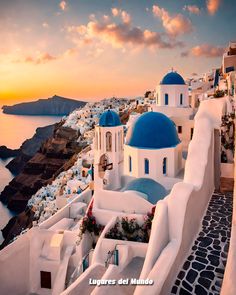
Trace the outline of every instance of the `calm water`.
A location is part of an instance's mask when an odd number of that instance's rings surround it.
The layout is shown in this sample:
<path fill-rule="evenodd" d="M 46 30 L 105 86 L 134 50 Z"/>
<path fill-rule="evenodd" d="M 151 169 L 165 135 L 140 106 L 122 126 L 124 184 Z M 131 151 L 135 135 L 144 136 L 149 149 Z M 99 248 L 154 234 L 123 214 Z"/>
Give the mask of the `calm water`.
<path fill-rule="evenodd" d="M 23 116 L 11 115 L 3 114 L 1 109 L 0 114 L 0 146 L 5 145 L 10 148 L 19 148 L 23 141 L 27 139 L 32 137 L 37 127 L 41 127 L 55 123 L 60 121 L 61 117 L 53 116 Z M 12 159 L 2 160 L 0 158 L 0 193 L 4 188 L 11 180 L 13 176 L 5 166 Z M 2 229 L 13 215 L 0 201 L 0 229 Z M 2 236 L 0 231 L 0 244 L 2 241 Z"/>

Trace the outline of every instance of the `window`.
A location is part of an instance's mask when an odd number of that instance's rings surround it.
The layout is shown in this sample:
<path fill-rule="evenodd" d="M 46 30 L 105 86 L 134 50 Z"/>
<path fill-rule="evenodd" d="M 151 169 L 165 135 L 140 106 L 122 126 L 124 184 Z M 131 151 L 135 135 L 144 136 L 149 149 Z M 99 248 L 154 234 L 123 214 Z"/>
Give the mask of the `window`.
<path fill-rule="evenodd" d="M 182 126 L 178 126 L 178 133 L 181 134 L 182 134 Z"/>
<path fill-rule="evenodd" d="M 145 174 L 149 174 L 149 160 L 147 159 L 144 160 L 144 164 L 145 168 L 144 166 L 145 170 L 144 168 L 145 171 Z"/>
<path fill-rule="evenodd" d="M 183 94 L 181 92 L 180 97 L 180 105 L 184 104 L 183 103 Z"/>
<path fill-rule="evenodd" d="M 41 284 L 41 288 L 51 289 L 51 272 L 41 271 L 40 272 Z"/>
<path fill-rule="evenodd" d="M 191 138 L 192 140 L 194 128 L 191 128 L 190 140 Z"/>
<path fill-rule="evenodd" d="M 166 175 L 167 173 L 167 160 L 166 156 L 163 160 L 163 174 Z"/>
<path fill-rule="evenodd" d="M 109 132 L 106 132 L 106 150 L 107 152 L 112 151 L 112 136 L 111 132 L 107 131 Z"/>
<path fill-rule="evenodd" d="M 168 94 L 166 92 L 165 97 L 165 105 L 168 105 Z"/>
<path fill-rule="evenodd" d="M 129 172 L 132 172 L 132 160 L 130 155 L 129 158 Z"/>

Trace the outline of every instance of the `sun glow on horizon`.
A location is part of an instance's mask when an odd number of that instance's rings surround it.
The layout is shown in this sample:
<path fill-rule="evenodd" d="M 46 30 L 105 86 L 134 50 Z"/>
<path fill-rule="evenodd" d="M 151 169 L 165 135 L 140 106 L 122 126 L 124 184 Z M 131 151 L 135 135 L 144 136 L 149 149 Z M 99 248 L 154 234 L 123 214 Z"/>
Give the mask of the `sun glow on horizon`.
<path fill-rule="evenodd" d="M 223 21 L 217 7 L 210 8 L 206 5 L 202 7 L 196 3 L 195 7 L 179 4 L 165 5 L 164 1 L 160 0 L 158 4 L 150 3 L 148 10 L 146 1 L 140 1 L 137 5 L 138 10 L 131 9 L 129 4 L 111 3 L 111 7 L 101 4 L 92 3 L 88 4 L 72 0 L 61 6 L 57 3 L 40 3 L 36 1 L 29 2 L 24 0 L 19 3 L 3 3 L 0 13 L 1 41 L 0 52 L 0 103 L 27 101 L 50 97 L 56 93 L 61 96 L 87 100 L 96 100 L 108 97 L 134 97 L 142 95 L 148 90 L 153 90 L 164 74 L 173 67 L 186 78 L 191 76 L 193 70 L 200 74 L 212 67 L 220 66 L 222 53 L 229 40 L 223 38 L 224 34 L 220 37 L 216 38 L 212 24 Z M 228 6 L 221 3 L 221 13 L 230 14 Z M 219 44 L 213 44 L 216 39 L 220 39 Z M 234 33 L 228 30 L 228 38 Z M 202 30 L 201 22 L 205 24 Z"/>

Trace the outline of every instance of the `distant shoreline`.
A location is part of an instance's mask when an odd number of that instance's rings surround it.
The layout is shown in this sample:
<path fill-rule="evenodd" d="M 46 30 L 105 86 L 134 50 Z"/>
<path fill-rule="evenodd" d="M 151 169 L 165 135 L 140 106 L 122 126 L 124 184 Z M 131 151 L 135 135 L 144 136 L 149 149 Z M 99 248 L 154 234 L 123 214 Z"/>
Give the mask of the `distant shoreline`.
<path fill-rule="evenodd" d="M 55 95 L 47 99 L 40 99 L 36 101 L 26 102 L 20 103 L 10 106 L 4 105 L 1 107 L 4 114 L 20 115 L 27 116 L 66 116 L 74 110 L 83 107 L 87 102 L 83 101 L 75 100 Z"/>

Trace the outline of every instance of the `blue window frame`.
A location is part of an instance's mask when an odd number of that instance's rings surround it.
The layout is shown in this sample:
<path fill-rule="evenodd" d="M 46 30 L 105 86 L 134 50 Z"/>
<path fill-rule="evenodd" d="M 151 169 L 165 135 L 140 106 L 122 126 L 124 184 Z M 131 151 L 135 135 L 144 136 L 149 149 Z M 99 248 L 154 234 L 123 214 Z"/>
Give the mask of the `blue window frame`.
<path fill-rule="evenodd" d="M 145 159 L 144 162 L 145 169 L 143 170 L 145 170 L 145 174 L 149 174 L 149 160 L 147 159 Z"/>
<path fill-rule="evenodd" d="M 165 105 L 168 105 L 168 95 L 169 94 L 165 93 Z"/>
<path fill-rule="evenodd" d="M 129 157 L 129 172 L 133 171 L 132 170 L 132 159 L 130 155 Z"/>
<path fill-rule="evenodd" d="M 180 105 L 184 104 L 183 103 L 183 94 L 181 92 L 180 97 Z"/>
<path fill-rule="evenodd" d="M 167 171 L 167 160 L 166 156 L 163 160 L 163 174 L 166 175 Z"/>

